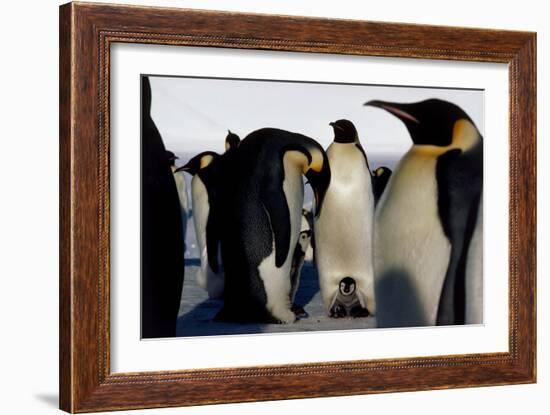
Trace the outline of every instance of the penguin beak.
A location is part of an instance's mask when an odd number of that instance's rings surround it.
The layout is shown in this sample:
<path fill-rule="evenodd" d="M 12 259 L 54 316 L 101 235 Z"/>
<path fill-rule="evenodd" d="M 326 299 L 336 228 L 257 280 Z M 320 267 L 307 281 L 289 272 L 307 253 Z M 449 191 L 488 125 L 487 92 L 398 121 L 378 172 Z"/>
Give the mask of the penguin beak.
<path fill-rule="evenodd" d="M 334 130 L 338 130 L 343 131 L 343 128 L 334 122 L 330 122 L 329 124 Z"/>
<path fill-rule="evenodd" d="M 323 153 L 323 165 L 320 171 L 316 171 L 310 168 L 305 175 L 308 181 L 312 188 L 314 194 L 315 200 L 315 217 L 318 217 L 322 208 L 323 202 L 328 188 L 330 183 L 331 173 L 328 161 L 327 155 Z"/>
<path fill-rule="evenodd" d="M 413 122 L 420 125 L 420 121 L 411 112 L 411 104 L 407 104 L 387 102 L 379 100 L 372 100 L 365 103 L 364 106 L 370 106 L 380 108 L 385 110 L 389 112 L 394 115 L 405 123 Z"/>

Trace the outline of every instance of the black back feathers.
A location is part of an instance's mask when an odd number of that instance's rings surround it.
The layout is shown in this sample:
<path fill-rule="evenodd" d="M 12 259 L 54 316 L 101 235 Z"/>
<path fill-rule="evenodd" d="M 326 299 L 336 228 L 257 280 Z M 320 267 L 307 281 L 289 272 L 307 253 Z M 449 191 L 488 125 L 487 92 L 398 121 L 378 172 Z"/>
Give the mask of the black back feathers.
<path fill-rule="evenodd" d="M 176 335 L 176 326 L 184 275 L 183 241 L 181 215 L 177 189 L 170 166 L 170 159 L 158 130 L 150 115 L 151 101 L 151 89 L 148 77 L 142 77 L 142 106 L 141 113 L 142 135 L 142 212 L 141 216 L 142 234 L 141 245 L 142 277 L 142 320 L 141 333 L 143 338 L 164 337 L 171 337 Z"/>

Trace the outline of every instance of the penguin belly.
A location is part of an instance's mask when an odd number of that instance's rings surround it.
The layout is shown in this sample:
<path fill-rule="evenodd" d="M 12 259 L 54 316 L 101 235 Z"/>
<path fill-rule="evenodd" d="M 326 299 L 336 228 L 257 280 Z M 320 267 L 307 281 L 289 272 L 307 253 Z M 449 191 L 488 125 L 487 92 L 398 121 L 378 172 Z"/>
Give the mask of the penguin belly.
<path fill-rule="evenodd" d="M 206 231 L 210 209 L 207 189 L 200 177 L 196 174 L 192 180 L 191 186 L 192 190 L 193 214 L 193 218 L 198 247 L 200 254 L 200 268 L 197 274 L 197 282 L 199 286 L 207 291 L 210 298 L 219 298 L 223 296 L 224 286 L 224 279 L 223 272 L 215 273 L 209 265 L 207 248 Z"/>
<path fill-rule="evenodd" d="M 451 245 L 444 233 L 438 213 L 436 170 L 437 158 L 433 156 L 430 149 L 421 149 L 413 147 L 403 158 L 394 172 L 376 210 L 375 217 L 374 248 L 375 285 L 378 310 L 377 321 L 379 327 L 421 326 L 436 324 L 439 300 L 450 257 Z"/>
<path fill-rule="evenodd" d="M 291 323 L 295 321 L 296 317 L 294 313 L 291 309 L 291 268 L 293 260 L 293 250 L 290 250 L 284 263 L 279 269 L 276 265 L 275 245 L 273 241 L 273 248 L 271 254 L 262 260 L 258 267 L 259 276 L 262 281 L 265 292 L 266 302 L 266 309 L 274 318 L 282 323 Z M 294 167 L 288 160 L 289 155 L 284 155 L 283 160 L 285 175 L 283 183 L 283 192 L 289 209 L 291 230 L 290 235 L 290 247 L 295 247 L 297 243 L 301 227 L 302 209 L 304 192 L 301 172 Z M 273 234 L 272 238 L 274 242 Z"/>
<path fill-rule="evenodd" d="M 188 206 L 187 189 L 185 179 L 183 172 L 174 173 L 174 178 L 175 181 L 179 199 L 181 215 L 182 223 L 182 232 L 184 241 L 185 241 L 187 228 Z M 172 167 L 173 173 L 174 171 L 176 167 Z M 185 251 L 185 245 L 184 248 Z"/>
<path fill-rule="evenodd" d="M 477 220 L 476 224 L 469 247 L 466 265 L 466 274 L 465 281 L 466 287 L 465 324 L 482 324 L 483 320 L 483 199 L 481 195 L 477 216 Z"/>
<path fill-rule="evenodd" d="M 318 270 L 321 293 L 328 314 L 332 301 L 338 292 L 340 281 L 347 276 L 353 278 L 357 286 L 358 297 L 362 307 L 368 309 L 370 314 L 376 314 L 376 305 L 374 293 L 374 278 L 372 254 L 372 247 L 374 212 L 374 199 L 369 171 L 362 152 L 353 144 L 342 144 L 334 142 L 330 145 L 327 151 L 332 176 L 320 215 L 316 220 L 314 229 L 315 245 L 315 259 Z"/>

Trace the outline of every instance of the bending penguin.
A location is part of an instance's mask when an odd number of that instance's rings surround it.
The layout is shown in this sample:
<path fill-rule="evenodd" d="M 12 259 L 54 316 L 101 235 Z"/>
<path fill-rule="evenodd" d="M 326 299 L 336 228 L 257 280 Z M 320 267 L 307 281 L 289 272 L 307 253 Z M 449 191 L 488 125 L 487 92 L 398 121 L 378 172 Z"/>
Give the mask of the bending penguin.
<path fill-rule="evenodd" d="M 438 99 L 430 99 L 421 102 L 405 104 L 370 100 L 366 105 L 384 109 L 401 120 L 410 134 L 413 144 L 397 166 L 377 207 L 375 233 L 375 268 L 378 309 L 378 325 L 384 326 L 441 325 L 474 323 L 465 317 L 480 315 L 465 309 L 480 307 L 479 301 L 469 301 L 479 297 L 473 292 L 466 292 L 468 286 L 474 291 L 480 288 L 481 268 L 473 265 L 481 255 L 481 243 L 471 244 L 474 231 L 479 235 L 482 220 L 478 220 L 483 182 L 483 138 L 471 118 L 457 105 Z"/>
<path fill-rule="evenodd" d="M 161 136 L 151 116 L 151 88 L 148 77 L 142 77 L 142 90 L 143 102 L 141 110 L 142 130 L 142 213 L 141 217 L 142 231 L 142 320 L 141 333 L 143 338 L 164 337 L 172 337 L 176 335 L 176 325 L 182 292 L 184 273 L 184 241 L 183 237 L 180 205 L 175 181 Z"/>
<path fill-rule="evenodd" d="M 317 142 L 307 136 L 272 128 L 266 128 L 250 133 L 240 144 L 231 165 L 225 169 L 224 195 L 220 235 L 222 257 L 225 273 L 224 306 L 215 319 L 222 321 L 279 323 L 293 323 L 297 318 L 292 309 L 291 298 L 293 289 L 290 275 L 294 248 L 298 242 L 301 224 L 304 188 L 302 174 L 308 178 L 317 201 L 317 215 L 322 209 L 324 195 L 330 179 L 330 170 L 325 152 Z"/>
<path fill-rule="evenodd" d="M 180 207 L 181 216 L 182 220 L 182 231 L 184 242 L 184 252 L 185 250 L 185 242 L 187 227 L 188 207 L 188 200 L 187 189 L 185 179 L 182 172 L 178 172 L 175 163 L 178 158 L 173 152 L 167 150 L 166 154 L 173 174 L 177 189 Z"/>
<path fill-rule="evenodd" d="M 356 127 L 348 120 L 339 120 L 330 124 L 334 130 L 334 140 L 326 151 L 331 169 L 331 180 L 325 197 L 323 210 L 315 220 L 315 258 L 319 274 L 320 287 L 327 314 L 332 317 L 352 316 L 356 317 L 374 315 L 376 311 L 372 249 L 374 210 L 374 198 L 372 187 L 371 175 L 366 156 L 360 143 Z M 340 284 L 354 287 L 352 298 L 346 298 L 346 304 L 353 304 L 352 308 L 342 307 Z"/>

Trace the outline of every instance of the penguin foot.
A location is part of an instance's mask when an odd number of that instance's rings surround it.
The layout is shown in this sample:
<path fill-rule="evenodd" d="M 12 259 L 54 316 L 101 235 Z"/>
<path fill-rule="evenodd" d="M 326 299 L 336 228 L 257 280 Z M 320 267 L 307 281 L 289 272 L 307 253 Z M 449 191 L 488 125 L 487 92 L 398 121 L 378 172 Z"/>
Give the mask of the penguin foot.
<path fill-rule="evenodd" d="M 370 315 L 369 310 L 360 306 L 355 306 L 357 307 L 353 307 L 350 311 L 350 316 L 354 318 L 357 318 L 366 317 Z"/>
<path fill-rule="evenodd" d="M 309 317 L 309 314 L 305 311 L 303 307 L 296 304 L 293 304 L 291 308 L 291 311 L 293 311 L 297 319 L 300 319 Z"/>
<path fill-rule="evenodd" d="M 329 315 L 332 318 L 341 318 L 346 317 L 347 313 L 346 309 L 342 304 L 337 304 L 330 308 Z"/>
<path fill-rule="evenodd" d="M 281 309 L 276 311 L 272 309 L 271 313 L 276 322 L 280 324 L 287 324 L 294 323 L 297 319 L 297 317 L 294 312 L 289 309 Z"/>

